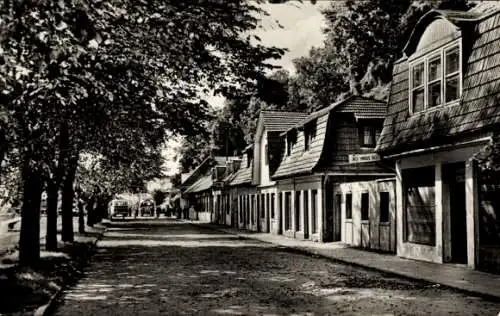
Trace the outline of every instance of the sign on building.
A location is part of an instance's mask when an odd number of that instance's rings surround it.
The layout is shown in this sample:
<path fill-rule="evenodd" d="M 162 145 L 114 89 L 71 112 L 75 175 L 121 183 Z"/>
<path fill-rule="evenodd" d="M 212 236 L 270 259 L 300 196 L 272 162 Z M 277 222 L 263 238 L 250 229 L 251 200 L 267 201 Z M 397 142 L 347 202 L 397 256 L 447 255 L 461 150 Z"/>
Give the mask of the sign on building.
<path fill-rule="evenodd" d="M 369 153 L 371 154 L 351 154 L 348 156 L 349 160 L 349 163 L 364 163 L 368 162 L 379 161 L 380 160 L 380 156 L 378 154 L 374 153 Z"/>

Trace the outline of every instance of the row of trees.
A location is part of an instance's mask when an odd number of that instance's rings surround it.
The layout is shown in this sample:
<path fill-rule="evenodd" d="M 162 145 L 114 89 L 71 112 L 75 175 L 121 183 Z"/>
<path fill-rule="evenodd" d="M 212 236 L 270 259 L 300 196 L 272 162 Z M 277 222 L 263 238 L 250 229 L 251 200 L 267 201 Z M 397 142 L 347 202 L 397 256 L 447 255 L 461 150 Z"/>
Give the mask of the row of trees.
<path fill-rule="evenodd" d="M 282 69 L 273 72 L 258 85 L 235 97 L 229 98 L 212 125 L 211 135 L 185 138 L 181 163 L 182 172 L 186 172 L 211 152 L 219 154 L 239 154 L 252 140 L 259 112 L 263 109 L 310 112 L 330 104 L 349 95 L 363 95 L 382 100 L 386 100 L 392 75 L 392 65 L 400 56 L 402 47 L 406 42 L 415 24 L 423 14 L 432 9 L 444 9 L 467 10 L 474 5 L 472 1 L 462 0 L 415 0 L 385 0 L 363 1 L 349 0 L 345 1 L 333 1 L 322 12 L 326 22 L 324 44 L 320 47 L 313 47 L 308 55 L 293 61 L 296 72 L 292 75 Z"/>
<path fill-rule="evenodd" d="M 58 195 L 62 195 L 62 241 L 73 242 L 72 210 L 76 192 L 86 202 L 91 224 L 100 219 L 94 211 L 104 209 L 110 196 L 123 190 L 140 190 L 147 180 L 161 174 L 161 147 L 167 135 L 184 135 L 190 137 L 208 136 L 207 127 L 213 117 L 210 107 L 198 97 L 200 92 L 214 91 L 234 100 L 243 91 L 255 91 L 270 67 L 265 60 L 282 57 L 283 50 L 258 44 L 249 36 L 241 36 L 258 27 L 260 9 L 257 2 L 206 0 L 171 1 L 167 0 L 136 1 L 108 0 L 5 0 L 0 3 L 0 63 L 1 145 L 2 171 L 19 170 L 19 191 L 22 218 L 19 248 L 19 262 L 24 265 L 36 265 L 40 256 L 39 227 L 41 195 L 44 190 L 47 194 L 47 232 L 46 249 L 57 249 L 57 213 Z"/>

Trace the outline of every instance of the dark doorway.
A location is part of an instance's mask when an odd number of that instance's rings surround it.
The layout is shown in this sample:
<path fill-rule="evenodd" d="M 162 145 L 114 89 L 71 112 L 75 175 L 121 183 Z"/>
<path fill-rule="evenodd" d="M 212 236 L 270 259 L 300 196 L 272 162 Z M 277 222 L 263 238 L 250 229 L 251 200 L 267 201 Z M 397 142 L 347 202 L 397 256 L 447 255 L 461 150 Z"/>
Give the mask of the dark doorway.
<path fill-rule="evenodd" d="M 309 191 L 304 191 L 303 201 L 304 209 L 303 207 L 304 225 L 304 238 L 307 239 L 309 238 Z"/>
<path fill-rule="evenodd" d="M 325 185 L 325 209 L 324 211 L 325 217 L 323 222 L 325 227 L 324 232 L 324 241 L 329 242 L 333 241 L 333 232 L 334 230 L 333 225 L 334 219 L 333 221 L 334 215 L 333 217 L 334 211 L 334 201 L 333 186 L 330 182 Z"/>
<path fill-rule="evenodd" d="M 335 197 L 335 204 L 333 220 L 333 241 L 341 241 L 341 215 L 342 195 L 340 194 L 336 194 Z"/>
<path fill-rule="evenodd" d="M 446 165 L 444 170 L 447 181 L 449 185 L 450 215 L 451 251 L 451 262 L 456 263 L 467 263 L 467 239 L 466 216 L 465 177 L 465 163 L 453 163 L 455 164 Z"/>

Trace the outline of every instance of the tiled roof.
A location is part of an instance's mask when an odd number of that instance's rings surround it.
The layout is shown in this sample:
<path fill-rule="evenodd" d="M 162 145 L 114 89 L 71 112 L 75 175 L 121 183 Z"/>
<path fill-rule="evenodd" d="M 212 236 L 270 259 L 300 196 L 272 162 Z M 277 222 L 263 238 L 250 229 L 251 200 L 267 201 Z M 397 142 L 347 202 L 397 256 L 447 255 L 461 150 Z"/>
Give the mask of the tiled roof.
<path fill-rule="evenodd" d="M 363 118 L 377 118 L 381 119 L 385 116 L 386 106 L 385 102 L 359 96 L 352 96 L 311 114 L 299 124 L 294 127 L 297 128 L 313 121 L 316 126 L 316 135 L 309 144 L 309 150 L 305 150 L 305 143 L 303 131 L 297 131 L 297 138 L 295 144 L 292 148 L 290 155 L 284 155 L 280 164 L 277 170 L 272 177 L 276 179 L 298 174 L 304 174 L 311 173 L 319 164 L 326 147 L 329 145 L 325 144 L 326 137 L 333 138 L 338 138 L 346 136 L 337 133 L 335 129 L 340 127 L 330 125 L 338 123 L 331 118 L 339 113 L 352 113 L 355 117 L 360 116 Z M 331 167 L 337 163 L 331 159 L 327 157 L 322 165 L 330 170 Z M 344 156 L 347 160 L 347 152 L 340 153 L 328 153 L 334 156 Z M 371 170 L 379 172 L 381 168 L 377 168 Z M 359 167 L 355 166 L 352 168 L 359 171 Z"/>
<path fill-rule="evenodd" d="M 193 183 L 197 181 L 198 177 L 199 177 L 207 171 L 205 170 L 214 166 L 226 166 L 226 156 L 209 156 L 188 175 L 184 180 L 181 185 L 181 187 L 190 187 Z M 238 159 L 238 157 L 233 157 L 231 156 L 227 159 Z"/>
<path fill-rule="evenodd" d="M 500 11 L 472 25 L 475 31 L 469 34 L 479 34 L 474 38 L 464 38 L 464 47 L 470 47 L 470 53 L 464 56 L 463 75 L 463 87 L 462 96 L 459 104 L 435 108 L 431 111 L 423 112 L 410 116 L 409 111 L 409 92 L 408 71 L 409 67 L 407 59 L 402 59 L 394 65 L 392 85 L 388 105 L 388 114 L 385 120 L 383 130 L 376 149 L 385 154 L 397 153 L 402 151 L 449 143 L 466 133 L 487 131 L 492 130 L 500 125 Z"/>
<path fill-rule="evenodd" d="M 342 100 L 309 115 L 302 121 L 294 126 L 293 128 L 305 125 L 307 123 L 315 119 L 328 113 L 334 109 L 339 113 L 353 113 L 356 118 L 385 118 L 387 107 L 386 102 L 360 96 L 351 96 Z"/>
<path fill-rule="evenodd" d="M 229 184 L 231 186 L 241 185 L 246 184 L 250 184 L 252 181 L 252 173 L 253 167 L 252 169 L 253 164 L 251 160 L 249 165 L 251 166 L 247 167 L 247 163 L 248 159 L 246 154 L 244 154 L 243 157 L 240 168 L 236 171 L 232 179 Z"/>
<path fill-rule="evenodd" d="M 297 112 L 273 111 L 268 111 L 264 110 L 260 112 L 260 118 L 267 131 L 285 131 L 292 127 L 307 117 L 307 113 Z"/>

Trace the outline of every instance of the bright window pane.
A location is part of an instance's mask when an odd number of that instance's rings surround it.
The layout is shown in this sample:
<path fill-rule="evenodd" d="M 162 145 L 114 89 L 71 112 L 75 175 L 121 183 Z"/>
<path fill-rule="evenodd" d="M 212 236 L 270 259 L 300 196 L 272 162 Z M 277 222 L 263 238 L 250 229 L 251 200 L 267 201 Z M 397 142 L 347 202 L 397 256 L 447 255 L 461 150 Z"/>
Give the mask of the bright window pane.
<path fill-rule="evenodd" d="M 454 73 L 455 72 L 459 70 L 459 48 L 457 47 L 446 52 L 446 74 Z"/>
<path fill-rule="evenodd" d="M 446 79 L 446 102 L 449 102 L 455 100 L 459 98 L 459 77 L 460 76 L 456 75 Z"/>
<path fill-rule="evenodd" d="M 364 129 L 364 133 L 363 144 L 366 145 L 374 145 L 373 136 L 373 129 L 370 127 L 365 127 Z"/>
<path fill-rule="evenodd" d="M 437 79 L 441 78 L 441 61 L 440 57 L 437 57 L 429 62 L 429 70 L 428 68 L 429 73 L 428 78 L 429 82 Z"/>
<path fill-rule="evenodd" d="M 441 104 L 441 81 L 437 81 L 429 85 L 428 98 L 428 107 L 433 107 L 438 105 Z"/>
<path fill-rule="evenodd" d="M 424 108 L 424 90 L 422 87 L 421 89 L 417 89 L 413 91 L 412 99 L 413 105 L 413 112 L 418 112 L 423 110 Z"/>
<path fill-rule="evenodd" d="M 424 64 L 422 63 L 413 67 L 413 87 L 418 87 L 422 85 L 423 83 L 424 68 Z"/>

